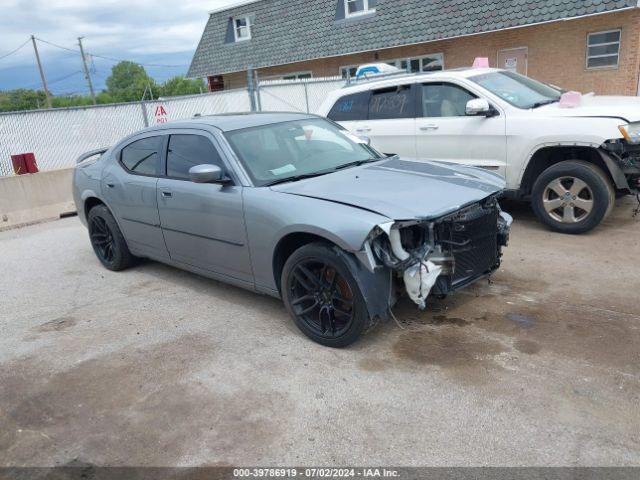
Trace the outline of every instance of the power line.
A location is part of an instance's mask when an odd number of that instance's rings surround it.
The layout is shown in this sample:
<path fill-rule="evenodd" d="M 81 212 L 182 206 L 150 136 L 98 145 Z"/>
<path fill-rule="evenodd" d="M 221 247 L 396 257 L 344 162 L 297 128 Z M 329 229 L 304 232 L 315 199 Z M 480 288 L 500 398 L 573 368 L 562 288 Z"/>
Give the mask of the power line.
<path fill-rule="evenodd" d="M 1 57 L 0 55 L 0 60 L 1 60 L 10 56 L 17 52 L 25 46 L 30 42 L 30 38 L 28 38 L 25 42 L 20 45 L 20 46 L 13 50 L 8 53 L 4 54 Z"/>
<path fill-rule="evenodd" d="M 127 61 L 141 66 L 150 67 L 173 68 L 181 68 L 189 66 L 185 64 L 179 65 L 175 65 L 153 64 L 149 64 L 137 62 L 129 60 L 115 58 L 111 57 L 103 56 L 91 53 L 88 53 L 90 56 L 116 62 L 122 62 Z"/>
<path fill-rule="evenodd" d="M 48 82 L 49 86 L 50 85 L 61 82 L 67 79 L 82 73 L 83 72 L 79 70 L 61 77 Z"/>
<path fill-rule="evenodd" d="M 49 85 L 56 84 L 68 79 L 83 72 L 79 71 L 80 70 L 64 75 L 53 80 L 48 80 L 47 83 Z M 23 88 L 34 88 L 38 86 L 38 82 L 34 82 L 36 83 L 31 83 L 24 86 Z"/>
<path fill-rule="evenodd" d="M 115 62 L 120 62 L 127 61 L 141 66 L 150 67 L 173 68 L 181 68 L 189 66 L 185 64 L 181 65 L 172 65 L 147 63 L 143 63 L 117 58 L 87 52 L 86 55 L 89 56 Z M 77 54 L 78 50 L 62 46 L 46 40 L 42 39 L 38 37 L 37 39 L 42 42 L 48 44 L 57 48 L 73 52 Z"/>
<path fill-rule="evenodd" d="M 47 44 L 54 47 L 72 52 L 77 55 L 78 51 L 78 50 L 70 48 L 65 47 L 43 39 L 38 37 L 36 37 L 37 40 Z"/>

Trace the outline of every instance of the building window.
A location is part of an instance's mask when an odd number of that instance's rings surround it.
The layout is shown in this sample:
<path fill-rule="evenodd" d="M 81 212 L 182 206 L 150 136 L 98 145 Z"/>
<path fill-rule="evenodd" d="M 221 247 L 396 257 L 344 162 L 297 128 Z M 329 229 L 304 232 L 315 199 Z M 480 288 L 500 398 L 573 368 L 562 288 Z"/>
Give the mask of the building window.
<path fill-rule="evenodd" d="M 607 68 L 618 68 L 621 36 L 621 30 L 613 30 L 602 32 L 588 34 L 587 47 L 586 66 L 588 69 Z"/>
<path fill-rule="evenodd" d="M 313 77 L 312 72 L 308 71 L 304 71 L 306 72 L 298 72 L 287 74 L 281 77 L 282 80 L 297 80 L 310 79 Z"/>
<path fill-rule="evenodd" d="M 414 73 L 422 72 L 439 71 L 444 69 L 444 54 L 439 53 L 418 57 L 408 58 L 384 61 L 386 63 L 402 70 L 407 70 L 407 61 L 410 65 L 410 71 Z"/>
<path fill-rule="evenodd" d="M 234 28 L 235 40 L 237 42 L 249 40 L 251 39 L 251 25 L 249 17 L 237 17 L 239 18 L 234 18 L 233 23 Z"/>
<path fill-rule="evenodd" d="M 344 0 L 345 4 L 345 15 L 347 18 L 364 14 L 375 13 L 375 0 Z"/>
<path fill-rule="evenodd" d="M 340 71 L 339 72 L 343 79 L 351 78 L 354 79 L 356 78 L 356 74 L 359 67 L 357 66 L 342 66 L 344 67 L 340 67 Z"/>

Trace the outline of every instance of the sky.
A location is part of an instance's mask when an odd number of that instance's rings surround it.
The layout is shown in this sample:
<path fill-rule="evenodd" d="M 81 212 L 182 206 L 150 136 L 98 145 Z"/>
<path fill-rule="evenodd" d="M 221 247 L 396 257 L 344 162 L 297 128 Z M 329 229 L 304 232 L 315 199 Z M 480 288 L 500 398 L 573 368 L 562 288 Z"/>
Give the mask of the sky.
<path fill-rule="evenodd" d="M 56 95 L 88 93 L 88 87 L 83 75 L 77 37 L 84 36 L 83 45 L 86 53 L 117 59 L 131 60 L 143 64 L 163 65 L 144 67 L 159 83 L 173 76 L 186 74 L 189 65 L 208 19 L 208 11 L 239 2 L 236 0 L 19 0 L 0 0 L 0 91 L 18 88 L 41 88 L 33 47 L 29 39 L 32 34 L 39 39 L 38 47 L 50 90 Z M 105 88 L 105 81 L 116 61 L 102 59 L 89 54 L 89 64 L 95 89 L 99 91 Z M 16 52 L 4 57 L 28 40 L 26 44 Z"/>

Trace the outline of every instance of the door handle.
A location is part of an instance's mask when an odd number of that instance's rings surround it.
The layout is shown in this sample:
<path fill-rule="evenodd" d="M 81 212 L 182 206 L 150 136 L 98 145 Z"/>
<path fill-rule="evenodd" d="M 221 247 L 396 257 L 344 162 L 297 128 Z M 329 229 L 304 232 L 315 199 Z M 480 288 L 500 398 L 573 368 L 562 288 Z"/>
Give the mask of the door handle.
<path fill-rule="evenodd" d="M 112 183 L 108 183 L 105 185 L 109 188 L 114 188 L 115 186 L 116 185 Z"/>
<path fill-rule="evenodd" d="M 435 124 L 430 124 L 420 127 L 421 132 L 422 131 L 431 131 L 438 130 L 439 128 L 439 126 Z"/>
<path fill-rule="evenodd" d="M 172 198 L 172 192 L 166 191 L 162 191 L 161 194 L 162 197 L 165 198 Z"/>
<path fill-rule="evenodd" d="M 361 133 L 366 133 L 371 131 L 371 128 L 369 127 L 361 127 L 356 129 L 356 132 Z"/>

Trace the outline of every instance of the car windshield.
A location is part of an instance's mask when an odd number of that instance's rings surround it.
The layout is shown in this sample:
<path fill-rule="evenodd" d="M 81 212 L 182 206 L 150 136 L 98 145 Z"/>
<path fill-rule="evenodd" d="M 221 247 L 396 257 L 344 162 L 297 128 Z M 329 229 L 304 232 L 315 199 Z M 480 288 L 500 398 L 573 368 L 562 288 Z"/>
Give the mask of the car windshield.
<path fill-rule="evenodd" d="M 224 133 L 227 139 L 256 186 L 265 186 L 333 172 L 340 169 L 382 159 L 382 155 L 377 152 L 361 139 L 325 120 L 312 118 L 248 128 Z"/>
<path fill-rule="evenodd" d="M 523 109 L 529 109 L 538 107 L 559 101 L 561 95 L 560 91 L 550 86 L 514 72 L 506 71 L 501 71 L 478 75 L 470 78 L 473 81 L 514 106 Z"/>

